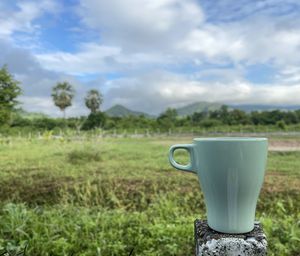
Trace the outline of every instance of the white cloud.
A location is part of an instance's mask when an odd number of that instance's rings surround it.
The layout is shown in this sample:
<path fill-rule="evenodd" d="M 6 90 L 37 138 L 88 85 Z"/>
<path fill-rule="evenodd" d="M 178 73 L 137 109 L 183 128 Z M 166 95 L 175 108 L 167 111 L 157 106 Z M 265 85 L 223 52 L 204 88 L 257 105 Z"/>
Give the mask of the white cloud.
<path fill-rule="evenodd" d="M 49 0 L 43 0 L 39 1 L 16 1 L 16 10 L 12 8 L 10 4 L 5 4 L 5 0 L 0 6 L 1 10 L 0 15 L 0 37 L 5 38 L 10 38 L 14 32 L 19 32 L 32 33 L 36 31 L 39 27 L 36 23 L 35 25 L 33 21 L 40 17 L 45 13 L 55 13 L 59 12 L 60 7 L 58 2 Z"/>
<path fill-rule="evenodd" d="M 285 68 L 276 76 L 277 80 L 285 84 L 291 85 L 300 84 L 300 67 L 298 66 L 289 66 Z"/>
<path fill-rule="evenodd" d="M 239 33 L 233 33 L 223 28 L 218 27 L 214 25 L 205 25 L 200 28 L 192 30 L 187 36 L 187 37 L 177 43 L 177 48 L 182 51 L 185 51 L 186 55 L 190 53 L 195 55 L 199 58 L 200 57 L 205 61 L 217 63 L 223 60 L 229 61 L 238 60 L 242 59 L 246 48 L 245 42 L 242 37 Z"/>
<path fill-rule="evenodd" d="M 87 74 L 92 74 L 102 72 L 107 72 L 111 71 L 114 67 L 109 67 L 111 61 L 113 61 L 115 57 L 119 55 L 121 50 L 117 47 L 112 47 L 99 45 L 91 43 L 81 45 L 79 52 L 74 54 L 65 52 L 60 52 L 41 54 L 37 54 L 36 57 L 40 64 L 44 66 L 47 69 L 60 72 L 64 72 L 68 74 L 78 75 Z"/>
<path fill-rule="evenodd" d="M 300 24 L 295 27 L 290 25 L 291 19 L 272 19 L 269 17 L 253 17 L 243 21 L 226 23 L 217 25 L 205 24 L 199 28 L 195 28 L 187 37 L 177 43 L 177 48 L 191 54 L 195 57 L 200 58 L 211 63 L 225 62 L 232 63 L 238 63 L 243 62 L 248 64 L 267 63 L 273 63 L 279 66 L 284 66 L 293 63 L 300 63 Z"/>
<path fill-rule="evenodd" d="M 167 56 L 156 53 L 123 53 L 120 47 L 114 47 L 93 43 L 83 43 L 78 52 L 72 53 L 61 51 L 50 53 L 35 54 L 34 56 L 41 66 L 46 69 L 51 71 L 60 72 L 71 75 L 83 76 L 93 74 L 101 74 L 113 72 L 117 72 L 136 73 L 140 70 L 151 69 L 155 66 L 164 66 L 173 64 L 177 61 L 175 56 Z"/>
<path fill-rule="evenodd" d="M 103 36 L 103 41 L 108 44 L 121 46 L 125 51 L 143 51 L 147 49 L 151 51 L 157 47 L 167 49 L 170 47 L 170 43 L 179 40 L 183 37 L 191 30 L 203 22 L 204 16 L 200 7 L 195 0 L 129 0 L 125 1 L 121 0 L 112 0 L 108 1 L 102 0 L 81 0 L 79 11 L 82 17 L 83 23 L 91 27 L 99 30 Z"/>
<path fill-rule="evenodd" d="M 257 9 L 265 10 L 270 7 L 247 4 L 239 7 L 239 15 L 247 13 L 243 20 L 231 20 L 225 23 L 214 23 L 206 19 L 200 4 L 194 0 L 183 1 L 175 0 L 113 0 L 109 1 L 99 0 L 81 0 L 79 11 L 82 23 L 96 30 L 101 37 L 101 42 L 80 43 L 77 51 L 72 53 L 61 51 L 41 53 L 36 56 L 42 66 L 46 69 L 69 74 L 78 75 L 112 72 L 138 73 L 138 70 L 153 69 L 184 65 L 190 63 L 203 65 L 207 63 L 214 64 L 231 64 L 238 68 L 242 65 L 270 63 L 275 66 L 281 68 L 291 64 L 295 65 L 300 63 L 300 22 L 294 22 L 294 15 L 288 15 L 276 17 L 252 13 Z M 277 6 L 282 5 L 277 1 L 269 0 L 267 6 Z M 226 7 L 221 5 L 221 9 Z"/>
<path fill-rule="evenodd" d="M 26 110 L 26 111 L 38 113 L 43 113 L 50 116 L 58 117 L 62 117 L 63 115 L 59 108 L 55 106 L 53 102 L 51 97 L 47 96 L 36 97 L 32 96 L 30 97 L 26 96 L 22 96 L 21 95 L 20 100 L 22 103 L 22 108 Z M 71 107 L 66 108 L 66 113 L 67 117 L 73 116 L 86 115 L 87 115 L 88 111 L 87 109 L 83 107 L 84 106 L 77 101 L 74 101 Z"/>
<path fill-rule="evenodd" d="M 20 100 L 27 111 L 34 112 L 41 112 L 41 111 L 46 114 L 53 114 L 52 107 L 53 109 L 53 103 L 50 97 L 26 96 L 22 96 L 21 95 Z"/>

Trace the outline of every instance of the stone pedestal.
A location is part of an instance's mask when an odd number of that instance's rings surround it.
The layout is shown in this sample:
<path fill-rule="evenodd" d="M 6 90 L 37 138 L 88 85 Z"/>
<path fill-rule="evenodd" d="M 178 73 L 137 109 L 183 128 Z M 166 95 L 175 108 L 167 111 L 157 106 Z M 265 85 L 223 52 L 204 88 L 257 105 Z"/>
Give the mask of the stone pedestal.
<path fill-rule="evenodd" d="M 263 256 L 267 255 L 267 242 L 266 237 L 261 226 L 259 222 L 255 222 L 254 229 L 250 232 L 242 234 L 230 234 L 220 233 L 212 229 L 207 225 L 207 221 L 195 220 L 194 226 L 195 236 L 195 255 L 198 256 Z"/>

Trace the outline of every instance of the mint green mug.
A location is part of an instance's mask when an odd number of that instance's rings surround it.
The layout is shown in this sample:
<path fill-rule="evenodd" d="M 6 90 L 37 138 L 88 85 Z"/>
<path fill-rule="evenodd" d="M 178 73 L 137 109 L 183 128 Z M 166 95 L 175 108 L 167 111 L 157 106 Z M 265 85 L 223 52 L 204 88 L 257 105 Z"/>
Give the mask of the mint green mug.
<path fill-rule="evenodd" d="M 207 217 L 208 225 L 213 229 L 219 232 L 228 233 L 243 233 L 250 232 L 254 227 L 255 212 L 258 197 L 263 183 L 267 158 L 268 142 L 267 138 L 233 138 L 195 138 L 192 144 L 182 144 L 170 146 L 169 155 L 169 160 L 171 165 L 179 170 L 190 172 L 197 174 L 204 194 L 205 203 L 207 211 Z M 190 155 L 190 163 L 187 165 L 180 165 L 172 158 L 176 149 L 184 149 L 188 151 Z"/>

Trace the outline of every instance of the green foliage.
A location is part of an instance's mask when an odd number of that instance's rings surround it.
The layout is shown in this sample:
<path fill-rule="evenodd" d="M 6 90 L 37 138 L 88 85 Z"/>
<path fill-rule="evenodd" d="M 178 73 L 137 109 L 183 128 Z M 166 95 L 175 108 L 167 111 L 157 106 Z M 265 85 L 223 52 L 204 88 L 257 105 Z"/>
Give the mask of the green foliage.
<path fill-rule="evenodd" d="M 82 129 L 85 130 L 90 130 L 96 128 L 101 128 L 105 126 L 106 121 L 106 117 L 105 113 L 98 111 L 100 112 L 94 112 L 90 113 L 88 117 L 84 123 Z"/>
<path fill-rule="evenodd" d="M 229 111 L 229 116 L 227 122 L 227 124 L 232 125 L 240 125 L 238 124 L 245 125 L 250 124 L 250 119 L 248 115 L 243 111 L 236 109 L 230 112 Z"/>
<path fill-rule="evenodd" d="M 192 125 L 194 126 L 198 124 L 208 117 L 208 114 L 205 112 L 197 112 L 193 113 L 190 119 L 192 121 Z"/>
<path fill-rule="evenodd" d="M 176 110 L 174 109 L 169 108 L 157 118 L 157 122 L 160 127 L 166 129 L 174 127 L 176 123 L 177 117 L 178 115 Z"/>
<path fill-rule="evenodd" d="M 0 103 L 0 126 L 2 126 L 6 124 L 9 124 L 10 119 L 11 115 L 11 111 L 7 108 L 2 106 L 1 105 Z"/>
<path fill-rule="evenodd" d="M 130 115 L 122 118 L 120 117 L 109 117 L 104 128 L 107 129 L 130 129 L 133 131 L 140 128 L 145 129 L 154 128 L 152 129 L 156 128 L 157 124 L 155 119 L 151 119 L 144 116 L 143 115 L 139 116 Z"/>
<path fill-rule="evenodd" d="M 55 105 L 58 106 L 63 113 L 65 118 L 65 109 L 70 106 L 72 105 L 72 100 L 74 96 L 74 92 L 75 93 L 72 85 L 67 82 L 63 82 L 61 83 L 57 83 L 56 86 L 53 87 L 51 97 L 52 95 L 53 100 Z"/>
<path fill-rule="evenodd" d="M 93 89 L 89 91 L 88 91 L 87 95 L 85 99 L 85 103 L 88 109 L 89 108 L 91 111 L 91 113 L 95 113 L 99 110 L 100 106 L 101 105 L 103 101 L 103 97 L 101 93 L 97 90 Z"/>
<path fill-rule="evenodd" d="M 284 121 L 287 124 L 294 124 L 299 123 L 299 111 L 290 111 L 286 112 L 278 110 L 273 111 L 252 112 L 251 115 L 251 119 L 253 124 L 262 124 L 264 125 L 275 124 L 280 121 Z"/>
<path fill-rule="evenodd" d="M 276 124 L 276 125 L 279 129 L 284 130 L 286 129 L 286 125 L 284 121 L 285 120 L 279 120 L 281 121 L 277 121 Z"/>
<path fill-rule="evenodd" d="M 198 124 L 202 127 L 207 128 L 214 127 L 222 124 L 221 123 L 221 122 L 215 119 L 205 119 L 203 120 Z"/>
<path fill-rule="evenodd" d="M 10 117 L 13 110 L 18 103 L 19 102 L 15 99 L 21 94 L 21 89 L 19 86 L 19 82 L 15 80 L 11 74 L 8 71 L 6 66 L 3 66 L 0 70 L 0 125 L 7 124 L 10 122 Z"/>
<path fill-rule="evenodd" d="M 121 111 L 117 105 L 114 109 L 122 116 L 111 116 L 111 112 L 107 111 L 103 113 L 99 111 L 93 112 L 87 117 L 76 117 L 65 119 L 55 118 L 51 118 L 41 115 L 33 115 L 29 118 L 26 112 L 23 118 L 23 111 L 15 111 L 12 116 L 11 127 L 16 128 L 26 128 L 25 130 L 33 129 L 38 131 L 64 129 L 89 130 L 99 128 L 106 130 L 110 130 L 111 133 L 117 130 L 126 130 L 132 133 L 141 132 L 139 133 L 152 132 L 166 132 L 170 131 L 175 132 L 188 131 L 203 132 L 203 129 L 215 132 L 272 132 L 285 130 L 286 131 L 300 131 L 300 110 L 286 112 L 277 110 L 269 112 L 268 111 L 247 113 L 236 109 L 233 110 L 224 105 L 220 109 L 212 111 L 198 112 L 194 113 L 190 116 L 179 117 L 175 109 L 168 109 L 156 118 L 156 119 L 145 115 L 122 108 Z M 5 129 L 5 133 L 12 133 Z"/>
<path fill-rule="evenodd" d="M 272 218 L 263 213 L 262 221 L 265 231 L 268 235 L 268 245 L 269 251 L 268 255 L 274 256 L 279 255 L 296 255 L 300 252 L 300 213 L 294 212 L 296 213 L 289 214 L 287 209 L 285 207 L 286 203 L 282 200 L 278 200 L 273 207 L 276 212 L 276 218 Z M 288 201 L 293 205 L 293 201 L 289 198 L 284 199 Z"/>

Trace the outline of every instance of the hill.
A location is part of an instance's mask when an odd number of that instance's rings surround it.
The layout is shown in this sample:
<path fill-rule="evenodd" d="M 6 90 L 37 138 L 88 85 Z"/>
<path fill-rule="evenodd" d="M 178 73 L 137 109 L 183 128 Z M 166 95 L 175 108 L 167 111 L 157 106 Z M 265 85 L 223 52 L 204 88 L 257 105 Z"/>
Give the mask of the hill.
<path fill-rule="evenodd" d="M 176 109 L 179 116 L 184 116 L 191 115 L 196 112 L 200 112 L 213 111 L 220 109 L 223 104 L 219 103 L 205 102 L 196 102 Z"/>
<path fill-rule="evenodd" d="M 247 104 L 243 105 L 230 105 L 229 107 L 233 109 L 237 109 L 242 110 L 246 112 L 257 111 L 270 111 L 274 110 L 287 111 L 291 111 L 300 109 L 300 106 L 298 105 L 256 105 Z"/>
<path fill-rule="evenodd" d="M 148 114 L 143 112 L 135 111 L 129 109 L 121 105 L 117 104 L 110 108 L 105 111 L 105 112 L 108 116 L 115 117 L 123 117 L 132 115 L 133 116 L 138 116 L 143 115 L 147 117 L 152 117 Z"/>

